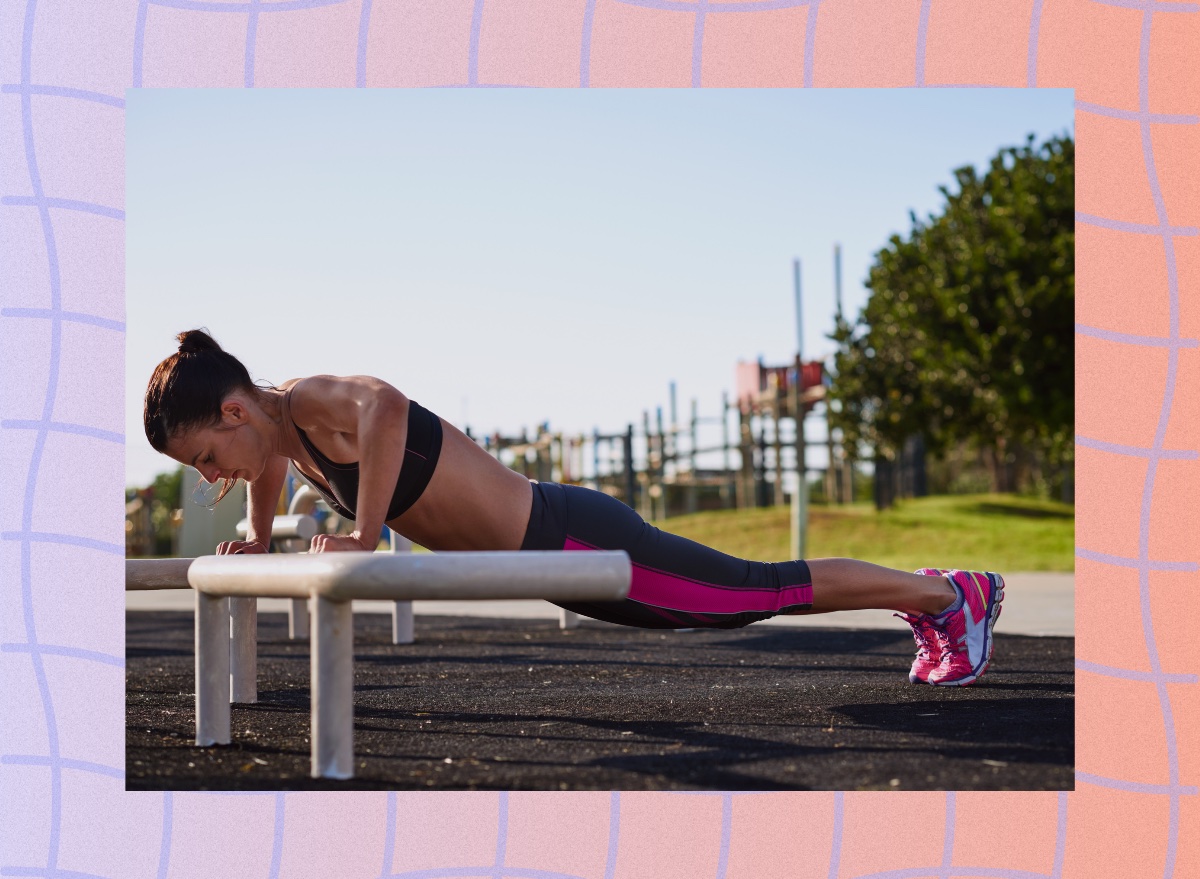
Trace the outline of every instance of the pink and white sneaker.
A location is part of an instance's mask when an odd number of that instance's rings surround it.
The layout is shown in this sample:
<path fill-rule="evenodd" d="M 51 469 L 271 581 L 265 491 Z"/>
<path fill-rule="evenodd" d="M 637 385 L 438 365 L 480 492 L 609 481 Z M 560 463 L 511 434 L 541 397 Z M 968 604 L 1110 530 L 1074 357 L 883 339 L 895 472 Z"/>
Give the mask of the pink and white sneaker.
<path fill-rule="evenodd" d="M 930 616 L 924 614 L 914 615 L 898 612 L 892 615 L 902 619 L 910 625 L 918 649 L 908 675 L 910 683 L 928 683 L 929 674 L 940 665 L 942 649 Z"/>
<path fill-rule="evenodd" d="M 1000 575 L 989 572 L 972 572 L 952 570 L 945 574 L 959 594 L 958 607 L 931 618 L 937 640 L 941 646 L 941 657 L 938 666 L 929 673 L 927 680 L 929 684 L 941 686 L 965 686 L 974 682 L 986 672 L 994 647 L 992 629 L 999 616 L 1004 593 L 1004 581 Z"/>
<path fill-rule="evenodd" d="M 910 625 L 918 649 L 909 673 L 909 682 L 914 683 L 928 683 L 929 674 L 940 665 L 942 651 L 941 643 L 936 636 L 936 630 L 932 617 L 927 614 L 910 614 L 900 612 L 892 614 Z M 944 576 L 948 571 L 944 569 L 923 568 L 915 571 L 916 574 L 928 576 Z"/>

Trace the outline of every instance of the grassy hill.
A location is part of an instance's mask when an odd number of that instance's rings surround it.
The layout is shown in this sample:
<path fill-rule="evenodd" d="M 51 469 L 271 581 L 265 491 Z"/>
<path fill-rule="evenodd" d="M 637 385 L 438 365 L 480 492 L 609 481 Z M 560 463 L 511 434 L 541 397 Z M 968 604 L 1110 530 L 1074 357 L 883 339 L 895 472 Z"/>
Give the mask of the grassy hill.
<path fill-rule="evenodd" d="M 807 557 L 851 557 L 906 570 L 927 566 L 1000 571 L 1074 571 L 1074 507 L 1062 503 L 998 494 L 926 497 L 902 502 L 895 508 L 878 514 L 871 504 L 810 507 Z M 657 522 L 659 527 L 740 557 L 775 561 L 790 558 L 790 512 L 787 506 L 753 510 L 708 512 Z"/>

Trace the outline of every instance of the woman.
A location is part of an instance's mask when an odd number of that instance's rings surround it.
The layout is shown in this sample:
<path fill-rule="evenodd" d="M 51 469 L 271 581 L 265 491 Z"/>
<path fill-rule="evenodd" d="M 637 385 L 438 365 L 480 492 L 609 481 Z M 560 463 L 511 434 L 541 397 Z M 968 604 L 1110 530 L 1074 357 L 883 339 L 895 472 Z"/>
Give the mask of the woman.
<path fill-rule="evenodd" d="M 655 628 L 706 627 L 735 628 L 779 614 L 806 614 L 870 608 L 891 609 L 911 625 L 919 649 L 908 679 L 947 687 L 969 685 L 985 672 L 992 653 L 992 630 L 1003 596 L 1003 579 L 995 574 L 929 568 L 910 574 L 851 559 L 820 559 L 770 563 L 740 560 L 650 526 L 621 501 L 582 487 L 532 482 L 501 464 L 467 436 L 381 380 L 364 376 L 295 378 L 279 387 L 256 387 L 244 366 L 202 330 L 179 334 L 179 351 L 158 364 L 145 395 L 144 424 L 151 446 L 179 462 L 194 467 L 209 482 L 225 481 L 221 496 L 240 478 L 248 482 L 248 540 L 221 543 L 217 553 L 267 553 L 272 520 L 290 461 L 340 514 L 356 522 L 352 535 L 316 535 L 310 552 L 373 551 L 383 525 L 434 551 L 622 549 L 634 564 L 629 596 L 625 601 L 563 604 L 566 609 L 612 623 Z"/>

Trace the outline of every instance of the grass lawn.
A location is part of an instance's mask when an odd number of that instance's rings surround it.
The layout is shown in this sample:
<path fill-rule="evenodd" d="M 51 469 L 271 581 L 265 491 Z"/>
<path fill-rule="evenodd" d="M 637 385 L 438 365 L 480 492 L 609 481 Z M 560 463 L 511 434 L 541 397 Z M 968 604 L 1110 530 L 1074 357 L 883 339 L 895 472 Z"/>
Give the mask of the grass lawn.
<path fill-rule="evenodd" d="M 808 558 L 850 557 L 905 570 L 928 567 L 1010 571 L 1074 571 L 1074 507 L 1068 504 L 997 494 L 928 497 L 906 501 L 880 514 L 868 502 L 844 506 L 809 506 Z M 708 512 L 656 522 L 658 527 L 743 558 L 772 561 L 790 559 L 790 508 L 784 506 L 762 509 Z"/>
<path fill-rule="evenodd" d="M 808 558 L 851 557 L 905 570 L 932 567 L 1001 571 L 1074 571 L 1074 506 L 998 493 L 920 498 L 901 502 L 895 508 L 878 514 L 870 503 L 841 506 L 809 506 Z M 786 506 L 742 511 L 718 511 L 673 518 L 656 523 L 659 527 L 734 555 L 752 559 L 776 561 L 790 558 L 790 510 Z"/>

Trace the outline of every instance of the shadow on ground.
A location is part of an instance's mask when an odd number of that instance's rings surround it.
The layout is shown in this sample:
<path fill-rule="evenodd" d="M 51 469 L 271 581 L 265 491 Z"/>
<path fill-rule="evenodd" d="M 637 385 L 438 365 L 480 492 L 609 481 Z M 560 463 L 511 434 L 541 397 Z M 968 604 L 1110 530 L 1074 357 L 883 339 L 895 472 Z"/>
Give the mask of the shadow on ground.
<path fill-rule="evenodd" d="M 259 703 L 233 706 L 233 745 L 195 748 L 191 614 L 131 611 L 127 616 L 127 788 L 132 789 L 252 789 L 345 788 L 716 790 L 777 789 L 1071 789 L 1073 785 L 1073 639 L 998 636 L 993 668 L 976 686 L 943 689 L 906 682 L 913 644 L 907 629 L 858 631 L 775 627 L 679 632 L 628 629 L 590 622 L 568 632 L 547 621 L 420 616 L 416 645 L 391 646 L 389 619 L 379 615 L 356 616 L 355 779 L 347 783 L 309 779 L 309 679 L 307 642 L 288 642 L 284 615 L 260 615 Z"/>
<path fill-rule="evenodd" d="M 1072 511 L 1040 508 L 1034 508 L 1000 502 L 981 502 L 972 508 L 973 513 L 1009 516 L 1038 519 L 1071 519 L 1075 516 Z"/>

